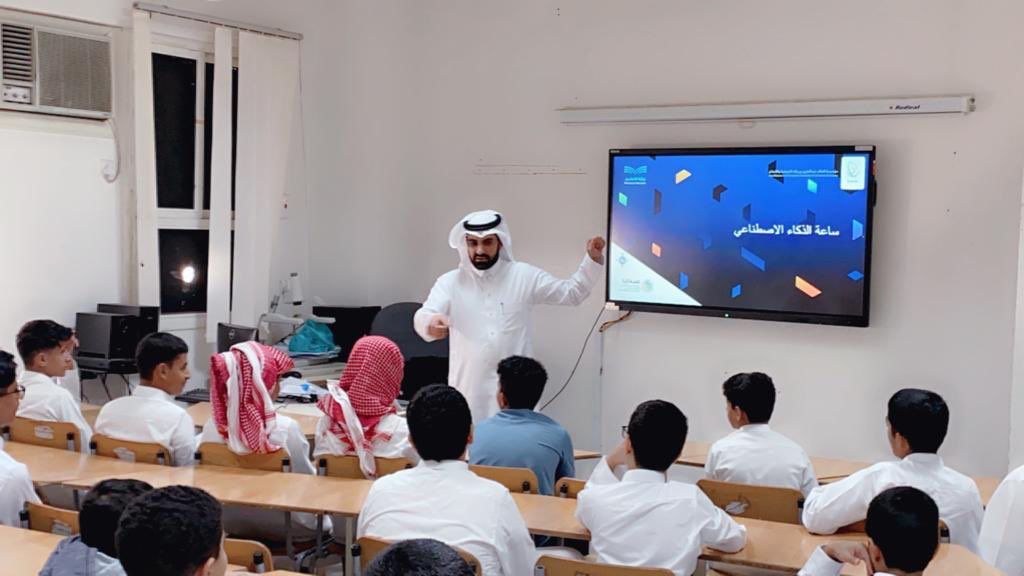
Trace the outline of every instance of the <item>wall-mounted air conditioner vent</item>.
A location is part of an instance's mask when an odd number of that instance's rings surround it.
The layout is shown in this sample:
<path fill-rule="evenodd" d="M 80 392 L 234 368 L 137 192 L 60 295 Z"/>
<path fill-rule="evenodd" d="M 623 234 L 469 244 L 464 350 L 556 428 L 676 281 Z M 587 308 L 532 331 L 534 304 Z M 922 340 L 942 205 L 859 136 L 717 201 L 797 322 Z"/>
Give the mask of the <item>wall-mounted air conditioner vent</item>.
<path fill-rule="evenodd" d="M 110 118 L 112 110 L 111 48 L 109 39 L 5 22 L 0 24 L 0 108 L 48 114 L 98 119 Z"/>

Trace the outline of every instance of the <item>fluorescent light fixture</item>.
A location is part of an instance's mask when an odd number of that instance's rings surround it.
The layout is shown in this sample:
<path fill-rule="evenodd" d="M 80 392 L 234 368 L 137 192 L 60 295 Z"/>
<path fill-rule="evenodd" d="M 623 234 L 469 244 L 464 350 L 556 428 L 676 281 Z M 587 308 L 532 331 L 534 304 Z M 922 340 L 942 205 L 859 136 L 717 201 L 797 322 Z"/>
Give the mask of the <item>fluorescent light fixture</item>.
<path fill-rule="evenodd" d="M 975 110 L 975 98 L 971 95 L 900 97 L 872 99 L 824 100 L 676 105 L 602 107 L 588 108 L 562 108 L 558 110 L 561 123 L 570 125 L 604 123 L 649 123 L 732 120 L 862 117 L 867 116 L 937 114 L 966 114 Z"/>

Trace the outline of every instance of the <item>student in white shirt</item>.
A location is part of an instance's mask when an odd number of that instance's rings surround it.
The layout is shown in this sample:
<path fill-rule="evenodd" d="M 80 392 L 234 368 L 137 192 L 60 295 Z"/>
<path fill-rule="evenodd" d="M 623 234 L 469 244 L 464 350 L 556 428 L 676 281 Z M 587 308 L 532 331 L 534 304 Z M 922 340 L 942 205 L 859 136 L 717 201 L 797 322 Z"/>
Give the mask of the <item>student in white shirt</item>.
<path fill-rule="evenodd" d="M 790 488 L 801 491 L 805 496 L 818 485 L 810 460 L 804 450 L 790 439 L 771 429 L 768 424 L 775 406 L 776 392 L 772 379 L 766 374 L 755 372 L 732 375 L 723 385 L 723 393 L 726 399 L 727 419 L 735 431 L 712 445 L 705 466 L 706 475 L 711 479 L 729 482 Z"/>
<path fill-rule="evenodd" d="M 817 548 L 797 576 L 839 576 L 844 564 L 859 565 L 863 563 L 867 568 L 868 575 L 883 576 L 920 576 L 935 555 L 939 542 L 939 513 L 937 505 L 931 497 L 916 488 L 908 487 L 896 487 L 884 491 L 872 499 L 868 509 L 866 521 L 867 542 L 846 541 L 830 543 Z"/>
<path fill-rule="evenodd" d="M 631 416 L 624 441 L 610 454 L 599 462 L 584 488 L 578 495 L 576 517 L 591 533 L 591 550 L 600 561 L 613 564 L 671 569 L 677 576 L 688 576 L 694 572 L 703 545 L 727 552 L 738 552 L 746 544 L 746 530 L 715 505 L 697 486 L 668 480 L 666 472 L 682 451 L 688 427 L 686 417 L 675 405 L 660 399 L 640 403 Z"/>
<path fill-rule="evenodd" d="M 59 385 L 54 379 L 64 376 L 71 357 L 72 330 L 50 320 L 33 320 L 22 326 L 17 336 L 17 347 L 25 367 L 19 382 L 27 390 L 18 410 L 19 417 L 44 421 L 73 423 L 79 430 L 81 450 L 87 453 L 92 431 L 82 413 L 78 400 L 66 389 Z"/>
<path fill-rule="evenodd" d="M 394 541 L 422 538 L 434 538 L 472 554 L 480 561 L 483 574 L 490 576 L 528 576 L 532 574 L 536 553 L 531 537 L 508 490 L 500 484 L 474 475 L 463 458 L 472 439 L 472 424 L 469 406 L 459 390 L 443 385 L 430 385 L 417 392 L 407 410 L 411 441 L 422 460 L 415 468 L 401 471 L 382 477 L 374 482 L 365 500 L 358 522 L 358 537 L 369 536 Z"/>
<path fill-rule="evenodd" d="M 398 346 L 389 339 L 379 336 L 366 336 L 357 341 L 353 347 L 339 382 L 328 384 L 328 394 L 321 398 L 319 406 L 323 414 L 317 424 L 314 458 L 323 455 L 358 455 L 364 477 L 376 478 L 376 458 L 408 458 L 418 460 L 408 440 L 408 426 L 405 418 L 398 416 L 395 404 L 404 374 L 404 358 Z"/>
<path fill-rule="evenodd" d="M 294 362 L 284 351 L 252 341 L 235 344 L 228 352 L 212 355 L 210 363 L 210 396 L 213 414 L 204 426 L 200 441 L 225 444 L 233 452 L 240 455 L 272 453 L 282 449 L 288 454 L 292 473 L 316 474 L 309 456 L 310 446 L 298 423 L 285 415 L 276 414 L 274 404 L 278 395 L 280 377 L 294 368 Z M 286 534 L 286 525 L 280 512 L 230 507 L 225 510 L 225 524 L 231 534 L 243 534 L 250 538 L 283 542 Z M 299 540 L 315 539 L 316 518 L 313 514 L 292 514 L 293 537 Z M 324 531 L 329 532 L 332 527 L 329 518 L 324 519 Z"/>
<path fill-rule="evenodd" d="M 888 436 L 892 453 L 901 460 L 893 462 L 881 462 L 834 483 L 815 488 L 806 499 L 802 519 L 809 531 L 820 534 L 831 534 L 841 528 L 865 519 L 871 500 L 883 490 L 896 486 L 914 486 L 933 498 L 938 506 L 941 518 L 949 528 L 951 543 L 963 545 L 976 554 L 978 536 L 983 514 L 981 501 L 977 486 L 972 479 L 945 466 L 937 452 L 946 435 L 949 422 L 949 410 L 942 397 L 931 391 L 916 389 L 903 389 L 894 394 L 888 402 L 887 421 Z"/>
<path fill-rule="evenodd" d="M 986 507 L 979 539 L 980 556 L 986 561 L 1010 576 L 1024 576 L 1024 465 L 1010 473 L 1000 484 Z"/>
<path fill-rule="evenodd" d="M 27 467 L 12 458 L 1 449 L 4 441 L 0 440 L 0 525 L 20 527 L 19 515 L 26 502 L 40 503 L 40 501 L 35 491 Z M 9 425 L 13 422 L 21 398 L 25 391 L 23 387 L 17 385 L 15 380 L 16 366 L 12 355 L 0 349 L 0 427 Z"/>
<path fill-rule="evenodd" d="M 174 397 L 181 393 L 190 376 L 188 361 L 188 346 L 181 338 L 169 333 L 157 332 L 146 336 L 139 342 L 136 352 L 136 361 L 140 377 L 140 384 L 131 395 L 118 398 L 105 404 L 99 413 L 96 422 L 96 432 L 118 440 L 147 443 L 156 443 L 169 450 L 173 466 L 189 466 L 193 464 L 195 448 L 195 432 L 194 423 L 187 411 L 174 402 Z"/>

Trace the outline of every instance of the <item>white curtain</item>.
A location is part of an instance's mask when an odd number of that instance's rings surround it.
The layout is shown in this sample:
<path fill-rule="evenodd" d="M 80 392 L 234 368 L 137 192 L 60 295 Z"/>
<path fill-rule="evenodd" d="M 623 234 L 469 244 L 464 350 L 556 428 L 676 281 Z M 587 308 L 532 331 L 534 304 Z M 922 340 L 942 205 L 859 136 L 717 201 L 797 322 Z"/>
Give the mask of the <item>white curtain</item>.
<path fill-rule="evenodd" d="M 234 267 L 232 323 L 255 326 L 261 314 L 267 311 L 272 293 L 282 279 L 270 278 L 271 259 L 279 231 L 287 179 L 288 159 L 299 89 L 299 45 L 297 41 L 244 32 L 239 32 L 239 76 Z"/>
<path fill-rule="evenodd" d="M 213 83 L 213 120 L 211 163 L 211 175 L 207 301 L 206 340 L 212 343 L 217 341 L 217 324 L 230 322 L 231 244 L 231 189 L 232 167 L 231 161 L 232 117 L 231 113 L 233 74 L 233 30 L 219 26 L 215 32 L 215 61 Z"/>
<path fill-rule="evenodd" d="M 138 303 L 144 305 L 160 305 L 159 260 L 158 248 L 155 131 L 153 93 L 150 13 L 136 10 L 133 16 L 133 54 L 134 142 L 136 213 L 136 286 Z"/>

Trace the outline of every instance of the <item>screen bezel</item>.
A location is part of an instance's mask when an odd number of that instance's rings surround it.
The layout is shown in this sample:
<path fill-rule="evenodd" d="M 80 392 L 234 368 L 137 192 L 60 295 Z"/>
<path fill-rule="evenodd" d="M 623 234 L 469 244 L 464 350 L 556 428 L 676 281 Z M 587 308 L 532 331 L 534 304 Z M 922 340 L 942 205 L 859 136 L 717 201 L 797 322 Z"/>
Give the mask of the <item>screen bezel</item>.
<path fill-rule="evenodd" d="M 865 218 L 865 253 L 863 302 L 861 316 L 790 312 L 773 310 L 704 306 L 691 306 L 676 304 L 659 304 L 611 299 L 610 294 L 611 262 L 605 267 L 605 286 L 606 302 L 616 306 L 619 310 L 788 322 L 857 327 L 869 327 L 870 309 L 870 282 L 872 275 L 873 211 L 877 199 L 876 160 L 876 148 L 872 145 L 829 145 L 823 146 L 731 147 L 663 148 L 610 149 L 608 162 L 607 219 L 606 234 L 609 256 L 612 237 L 612 212 L 614 204 L 614 165 L 616 157 L 682 155 L 733 155 L 841 154 L 850 153 L 869 154 L 870 175 L 867 189 L 868 197 L 867 212 Z"/>

